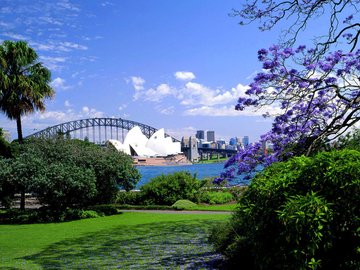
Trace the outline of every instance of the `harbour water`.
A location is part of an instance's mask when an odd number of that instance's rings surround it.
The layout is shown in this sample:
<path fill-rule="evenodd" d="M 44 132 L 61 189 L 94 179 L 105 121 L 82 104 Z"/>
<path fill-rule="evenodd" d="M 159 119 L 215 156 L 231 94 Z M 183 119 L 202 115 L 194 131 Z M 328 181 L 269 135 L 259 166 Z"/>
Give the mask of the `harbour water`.
<path fill-rule="evenodd" d="M 176 166 L 138 166 L 137 168 L 141 174 L 141 178 L 136 187 L 136 190 L 146 183 L 151 179 L 159 175 L 164 174 L 169 174 L 180 171 L 187 171 L 192 175 L 196 174 L 197 179 L 202 179 L 208 177 L 219 177 L 220 173 L 224 171 L 224 163 L 212 163 L 208 164 L 199 164 Z M 248 184 L 248 182 L 243 180 L 242 177 L 237 178 L 232 184 Z"/>

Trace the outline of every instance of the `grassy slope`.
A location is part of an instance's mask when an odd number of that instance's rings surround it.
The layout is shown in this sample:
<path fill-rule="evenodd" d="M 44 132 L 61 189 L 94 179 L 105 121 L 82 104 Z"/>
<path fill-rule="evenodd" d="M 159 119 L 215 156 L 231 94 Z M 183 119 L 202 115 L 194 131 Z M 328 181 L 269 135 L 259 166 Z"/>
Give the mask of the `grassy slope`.
<path fill-rule="evenodd" d="M 188 264 L 202 255 L 198 251 L 203 249 L 205 254 L 209 254 L 209 247 L 204 246 L 206 231 L 210 225 L 222 220 L 226 220 L 230 215 L 214 215 L 202 214 L 198 215 L 145 213 L 125 213 L 121 215 L 62 223 L 23 225 L 0 225 L 0 269 L 58 269 L 69 268 L 74 269 L 93 268 L 97 269 L 106 268 L 111 269 L 120 265 L 125 268 L 134 266 L 139 268 L 146 267 L 155 268 L 178 267 Z"/>

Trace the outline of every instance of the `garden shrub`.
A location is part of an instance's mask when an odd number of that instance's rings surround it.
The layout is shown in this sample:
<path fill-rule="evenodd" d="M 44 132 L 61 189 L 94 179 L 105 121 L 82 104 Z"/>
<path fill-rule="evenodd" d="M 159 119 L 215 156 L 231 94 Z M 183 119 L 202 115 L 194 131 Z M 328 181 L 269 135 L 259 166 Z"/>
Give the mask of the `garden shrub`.
<path fill-rule="evenodd" d="M 337 151 L 320 153 L 313 157 L 299 157 L 293 158 L 286 162 L 275 163 L 256 175 L 248 189 L 240 199 L 238 207 L 229 224 L 214 229 L 210 239 L 217 251 L 222 252 L 228 259 L 229 264 L 239 264 L 245 269 L 360 269 L 360 210 L 359 206 L 360 190 L 360 152 L 352 150 Z"/>
<path fill-rule="evenodd" d="M 67 208 L 82 207 L 97 204 L 114 203 L 119 187 L 129 191 L 135 186 L 140 177 L 138 170 L 132 164 L 132 157 L 112 149 L 103 148 L 88 142 L 66 139 L 60 137 L 52 139 L 26 139 L 22 145 L 14 144 L 11 151 L 12 157 L 7 159 L 0 157 L 0 200 L 3 206 L 10 206 L 14 194 L 20 192 L 35 193 L 41 202 L 53 208 Z"/>
<path fill-rule="evenodd" d="M 193 208 L 197 206 L 198 205 L 192 202 L 193 201 L 185 200 L 179 200 L 175 202 L 172 206 L 174 209 L 179 210 L 189 209 Z"/>
<path fill-rule="evenodd" d="M 88 210 L 92 210 L 96 212 L 100 215 L 108 216 L 113 215 L 114 215 L 118 214 L 118 210 L 117 210 L 116 206 L 109 204 L 107 205 L 94 205 L 87 208 Z"/>
<path fill-rule="evenodd" d="M 142 204 L 141 195 L 142 194 L 138 191 L 127 191 L 122 190 L 118 191 L 115 203 L 123 205 L 127 204 L 130 205 L 135 205 Z"/>
<path fill-rule="evenodd" d="M 213 204 L 222 204 L 230 202 L 234 200 L 232 193 L 225 191 L 220 190 L 218 191 L 203 191 L 199 197 L 200 202 L 204 203 Z"/>
<path fill-rule="evenodd" d="M 188 172 L 174 172 L 176 173 L 165 175 L 161 175 L 154 178 L 140 188 L 140 190 L 143 202 L 147 205 L 172 205 L 178 200 L 182 199 L 186 199 L 197 202 L 197 193 L 200 187 L 200 182 Z"/>

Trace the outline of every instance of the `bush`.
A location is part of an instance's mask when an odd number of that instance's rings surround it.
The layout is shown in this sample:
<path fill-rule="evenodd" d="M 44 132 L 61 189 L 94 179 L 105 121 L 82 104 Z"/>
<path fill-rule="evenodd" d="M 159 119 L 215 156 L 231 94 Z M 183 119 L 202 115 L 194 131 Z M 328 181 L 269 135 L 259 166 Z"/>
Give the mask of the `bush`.
<path fill-rule="evenodd" d="M 8 159 L 0 158 L 0 200 L 4 206 L 8 206 L 15 193 L 20 192 L 36 193 L 42 203 L 49 205 L 54 209 L 59 208 L 76 207 L 97 204 L 111 203 L 115 201 L 119 187 L 128 190 L 132 189 L 140 178 L 140 174 L 132 164 L 132 157 L 112 149 L 103 148 L 88 142 L 58 138 L 56 139 L 33 139 L 27 140 L 21 145 L 15 144 L 12 148 L 12 157 Z"/>
<path fill-rule="evenodd" d="M 213 204 L 222 204 L 230 202 L 234 200 L 232 193 L 225 191 L 220 190 L 218 191 L 203 191 L 199 197 L 200 202 L 204 203 Z"/>
<path fill-rule="evenodd" d="M 179 210 L 189 209 L 193 208 L 197 206 L 198 205 L 188 200 L 179 200 L 175 202 L 172 206 L 174 209 Z"/>
<path fill-rule="evenodd" d="M 114 201 L 118 204 L 125 205 L 123 204 L 134 205 L 142 204 L 142 200 L 141 193 L 137 191 L 124 191 L 122 190 L 117 193 L 116 201 Z"/>
<path fill-rule="evenodd" d="M 43 207 L 38 209 L 27 209 L 23 210 L 17 209 L 11 209 L 4 211 L 0 212 L 0 224 L 24 224 L 39 223 L 60 222 L 76 220 L 106 216 L 118 214 L 118 211 L 116 207 L 112 205 L 96 205 L 85 209 L 72 208 L 60 209 L 52 209 L 47 207 Z"/>
<path fill-rule="evenodd" d="M 360 208 L 358 207 L 360 195 L 360 152 L 351 150 L 336 151 L 320 153 L 314 157 L 297 157 L 286 162 L 276 163 L 267 168 L 263 172 L 256 175 L 248 189 L 240 199 L 238 209 L 232 218 L 231 223 L 222 228 L 220 233 L 216 228 L 210 238 L 216 249 L 227 257 L 230 264 L 241 264 L 246 269 L 360 269 L 360 263 L 359 253 L 360 247 Z"/>
<path fill-rule="evenodd" d="M 174 204 L 177 200 L 184 199 L 193 201 L 197 201 L 197 193 L 200 187 L 200 182 L 188 172 L 174 172 L 176 173 L 165 175 L 161 175 L 154 178 L 140 188 L 140 190 L 143 202 L 147 205 L 170 205 Z"/>
<path fill-rule="evenodd" d="M 88 210 L 92 210 L 96 212 L 100 215 L 107 216 L 114 215 L 118 214 L 118 210 L 117 210 L 116 206 L 112 205 L 95 205 L 87 208 Z"/>

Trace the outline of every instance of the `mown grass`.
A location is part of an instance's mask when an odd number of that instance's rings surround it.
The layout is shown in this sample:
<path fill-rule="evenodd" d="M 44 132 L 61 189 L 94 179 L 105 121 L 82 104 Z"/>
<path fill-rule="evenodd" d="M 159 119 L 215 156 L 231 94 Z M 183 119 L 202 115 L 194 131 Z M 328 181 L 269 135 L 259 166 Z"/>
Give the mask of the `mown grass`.
<path fill-rule="evenodd" d="M 182 210 L 193 211 L 226 211 L 231 212 L 235 210 L 238 204 L 234 203 L 229 203 L 227 204 L 220 204 L 214 205 L 202 204 L 198 204 L 189 208 L 182 209 Z M 124 209 L 145 210 L 176 210 L 171 206 L 161 206 L 151 205 L 147 206 L 141 205 L 117 205 L 116 207 L 120 209 Z"/>
<path fill-rule="evenodd" d="M 211 247 L 207 242 L 207 232 L 210 226 L 229 218 L 229 215 L 200 214 L 126 213 L 120 215 L 61 223 L 22 225 L 0 225 L 0 269 L 7 269 L 154 269 L 199 269 L 203 268 L 210 269 L 215 269 L 220 257 L 212 251 Z"/>
<path fill-rule="evenodd" d="M 235 211 L 237 204 L 236 203 L 233 203 L 229 204 L 223 204 L 213 205 L 199 204 L 188 210 L 192 210 L 209 211 L 227 211 L 232 212 L 230 211 Z"/>

